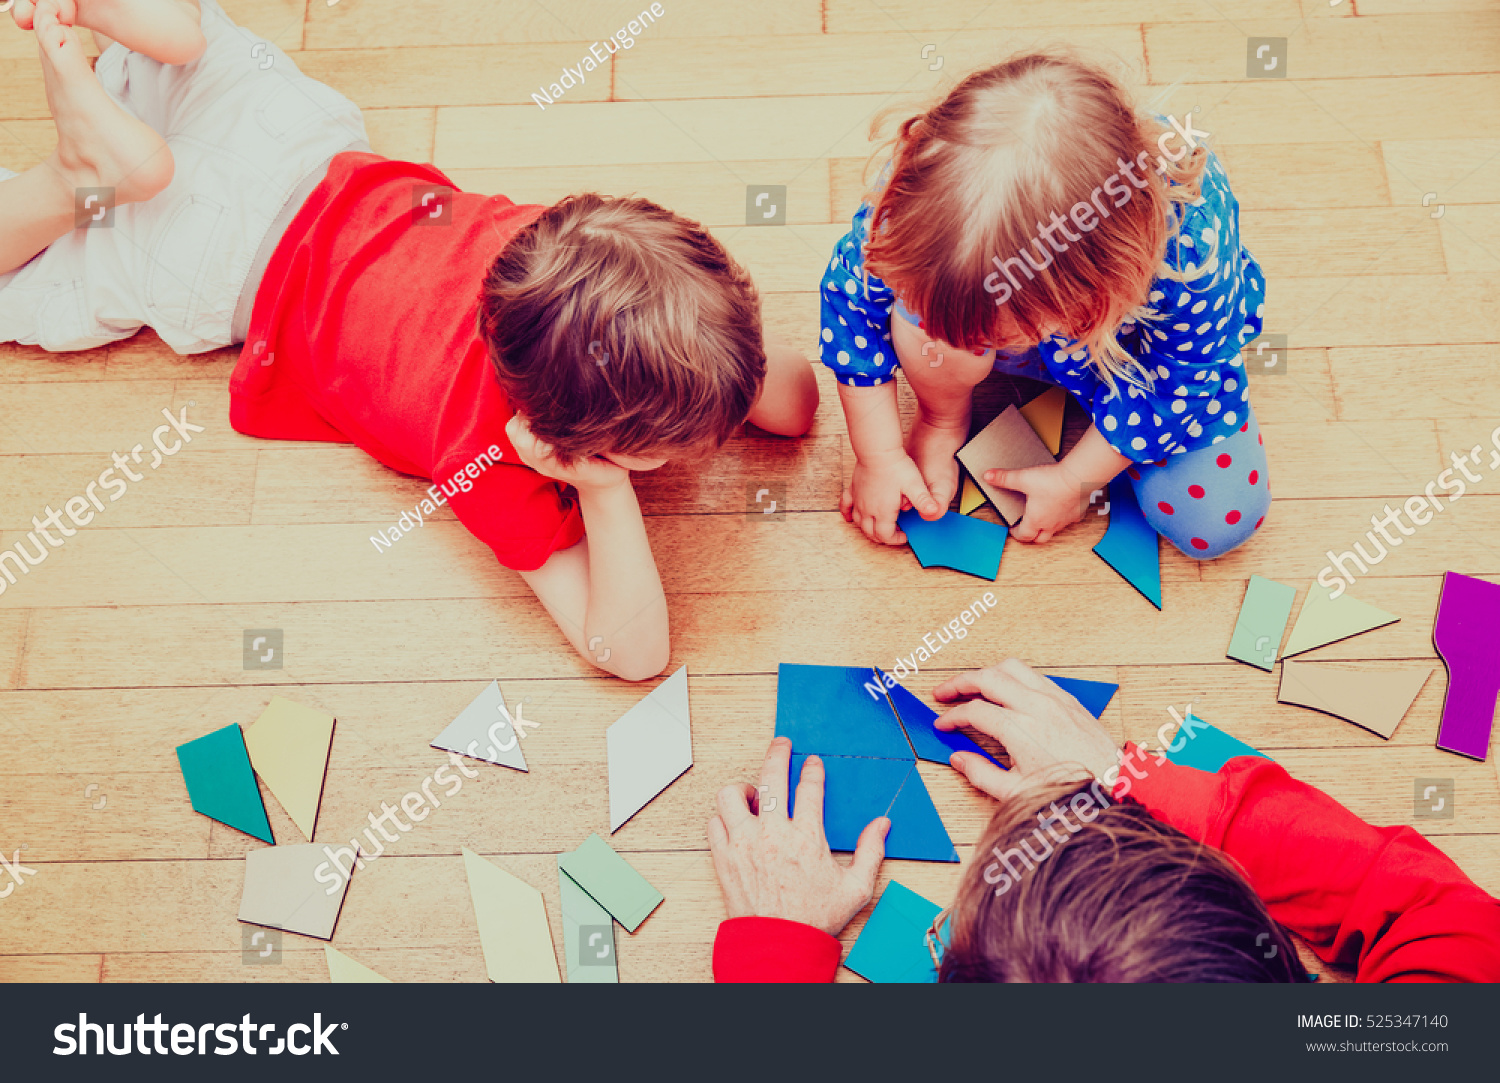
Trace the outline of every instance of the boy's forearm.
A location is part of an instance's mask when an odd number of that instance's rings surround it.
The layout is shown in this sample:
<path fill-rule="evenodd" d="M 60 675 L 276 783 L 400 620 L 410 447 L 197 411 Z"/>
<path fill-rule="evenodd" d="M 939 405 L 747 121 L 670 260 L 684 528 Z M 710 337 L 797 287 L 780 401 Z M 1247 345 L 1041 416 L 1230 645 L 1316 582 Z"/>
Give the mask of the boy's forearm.
<path fill-rule="evenodd" d="M 589 543 L 589 585 L 583 635 L 586 654 L 594 663 L 628 680 L 642 680 L 661 673 L 670 658 L 669 624 L 664 593 L 632 486 L 627 482 L 607 489 L 579 491 L 580 506 Z"/>

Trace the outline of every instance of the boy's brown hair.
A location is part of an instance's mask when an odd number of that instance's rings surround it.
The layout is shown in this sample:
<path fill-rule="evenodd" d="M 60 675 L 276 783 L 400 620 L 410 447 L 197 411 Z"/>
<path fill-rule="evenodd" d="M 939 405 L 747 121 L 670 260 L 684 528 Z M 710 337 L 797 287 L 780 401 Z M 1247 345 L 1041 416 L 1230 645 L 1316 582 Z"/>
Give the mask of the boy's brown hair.
<path fill-rule="evenodd" d="M 1293 982 L 1309 980 L 1293 943 L 1227 856 L 1163 823 L 1132 801 L 1111 802 L 1098 783 L 1081 787 L 1073 780 L 1043 783 L 1001 804 L 979 843 L 975 864 L 963 881 L 948 920 L 949 943 L 942 957 L 939 980 L 962 982 Z"/>
<path fill-rule="evenodd" d="M 561 462 L 607 453 L 649 456 L 707 451 L 722 444 L 744 421 L 759 392 L 766 368 L 758 298 L 748 275 L 702 227 L 643 199 L 583 194 L 563 199 L 518 233 L 491 266 L 483 287 L 479 323 L 503 391 L 537 437 L 553 446 Z"/>

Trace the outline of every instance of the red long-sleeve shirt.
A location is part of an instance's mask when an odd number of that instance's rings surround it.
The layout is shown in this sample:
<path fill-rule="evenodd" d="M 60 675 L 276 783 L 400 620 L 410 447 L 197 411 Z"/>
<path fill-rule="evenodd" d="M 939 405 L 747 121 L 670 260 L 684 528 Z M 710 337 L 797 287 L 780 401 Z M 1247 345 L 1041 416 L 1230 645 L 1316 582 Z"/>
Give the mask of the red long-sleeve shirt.
<path fill-rule="evenodd" d="M 1292 779 L 1283 768 L 1268 760 L 1240 756 L 1215 773 L 1137 759 L 1143 779 L 1123 774 L 1115 795 L 1133 797 L 1159 819 L 1233 857 L 1276 921 L 1304 937 L 1324 962 L 1355 966 L 1359 982 L 1500 981 L 1500 903 L 1474 884 L 1454 862 L 1409 826 L 1375 827 L 1364 822 L 1321 791 Z M 842 955 L 837 939 L 808 926 L 778 919 L 744 917 L 721 923 L 713 958 L 716 981 L 795 982 L 832 981 Z"/>

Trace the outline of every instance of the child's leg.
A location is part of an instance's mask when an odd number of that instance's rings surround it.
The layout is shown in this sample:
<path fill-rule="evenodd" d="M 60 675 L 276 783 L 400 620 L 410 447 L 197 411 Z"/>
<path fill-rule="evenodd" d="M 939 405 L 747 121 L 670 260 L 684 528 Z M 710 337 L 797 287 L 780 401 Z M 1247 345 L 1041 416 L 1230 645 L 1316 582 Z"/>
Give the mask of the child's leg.
<path fill-rule="evenodd" d="M 1234 549 L 1250 538 L 1260 526 L 1271 504 L 1264 444 L 1257 421 L 1247 401 L 1243 407 L 1243 424 L 1238 432 L 1219 443 L 1191 452 L 1170 456 L 1160 464 L 1142 464 L 1127 471 L 1148 522 L 1182 552 L 1195 559 L 1213 559 Z"/>
<path fill-rule="evenodd" d="M 58 132 L 58 146 L 46 161 L 23 174 L 0 182 L 0 274 L 15 270 L 75 228 L 75 200 L 80 189 L 113 189 L 113 206 L 149 200 L 172 180 L 173 158 L 161 136 L 117 106 L 97 81 L 74 31 L 59 23 L 56 5 L 44 2 L 34 21 L 48 102 Z"/>
<path fill-rule="evenodd" d="M 197 0 L 53 0 L 58 4 L 61 20 L 66 24 L 91 29 L 101 52 L 115 41 L 133 51 L 170 64 L 189 63 L 203 53 L 205 40 L 200 28 L 200 12 Z M 39 3 L 35 0 L 17 0 L 13 12 L 16 23 L 23 29 L 30 29 Z"/>
<path fill-rule="evenodd" d="M 898 303 L 891 319 L 891 336 L 901 368 L 918 400 L 919 409 L 906 442 L 907 451 L 918 467 L 934 499 L 945 510 L 958 491 L 959 472 L 955 454 L 968 441 L 973 389 L 992 371 L 993 351 L 973 352 L 934 341 Z"/>

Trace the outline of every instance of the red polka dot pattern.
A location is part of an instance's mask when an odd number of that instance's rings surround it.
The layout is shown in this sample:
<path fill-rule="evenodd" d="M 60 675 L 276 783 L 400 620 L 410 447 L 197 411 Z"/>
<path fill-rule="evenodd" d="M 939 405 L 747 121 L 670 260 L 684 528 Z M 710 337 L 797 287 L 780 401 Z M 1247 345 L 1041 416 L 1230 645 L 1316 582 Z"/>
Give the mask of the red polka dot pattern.
<path fill-rule="evenodd" d="M 1241 513 L 1237 510 L 1233 510 L 1226 515 L 1225 520 L 1229 525 L 1236 525 L 1242 518 Z"/>
<path fill-rule="evenodd" d="M 1218 456 L 1215 463 L 1221 468 L 1228 468 L 1232 463 L 1232 459 L 1230 455 L 1226 453 Z"/>
<path fill-rule="evenodd" d="M 1249 475 L 1249 481 L 1252 486 L 1258 484 L 1259 475 L 1257 470 L 1252 470 Z"/>
<path fill-rule="evenodd" d="M 1135 467 L 1131 467 L 1127 469 L 1128 476 L 1133 480 L 1140 481 L 1142 476 L 1140 473 Z"/>
<path fill-rule="evenodd" d="M 1174 509 L 1169 503 L 1163 502 L 1158 502 L 1158 508 L 1164 513 L 1170 515 L 1174 514 Z"/>
<path fill-rule="evenodd" d="M 1190 543 L 1195 548 L 1199 550 L 1205 550 L 1209 547 L 1208 542 L 1200 538 L 1192 538 Z"/>
<path fill-rule="evenodd" d="M 1202 499 L 1206 495 L 1204 487 L 1195 484 L 1189 487 L 1189 494 L 1196 499 Z"/>
<path fill-rule="evenodd" d="M 1249 424 L 1247 421 L 1240 430 L 1241 433 L 1244 433 L 1248 431 Z"/>
<path fill-rule="evenodd" d="M 1255 528 L 1258 530 L 1265 520 L 1265 517 L 1262 517 L 1256 521 Z"/>

